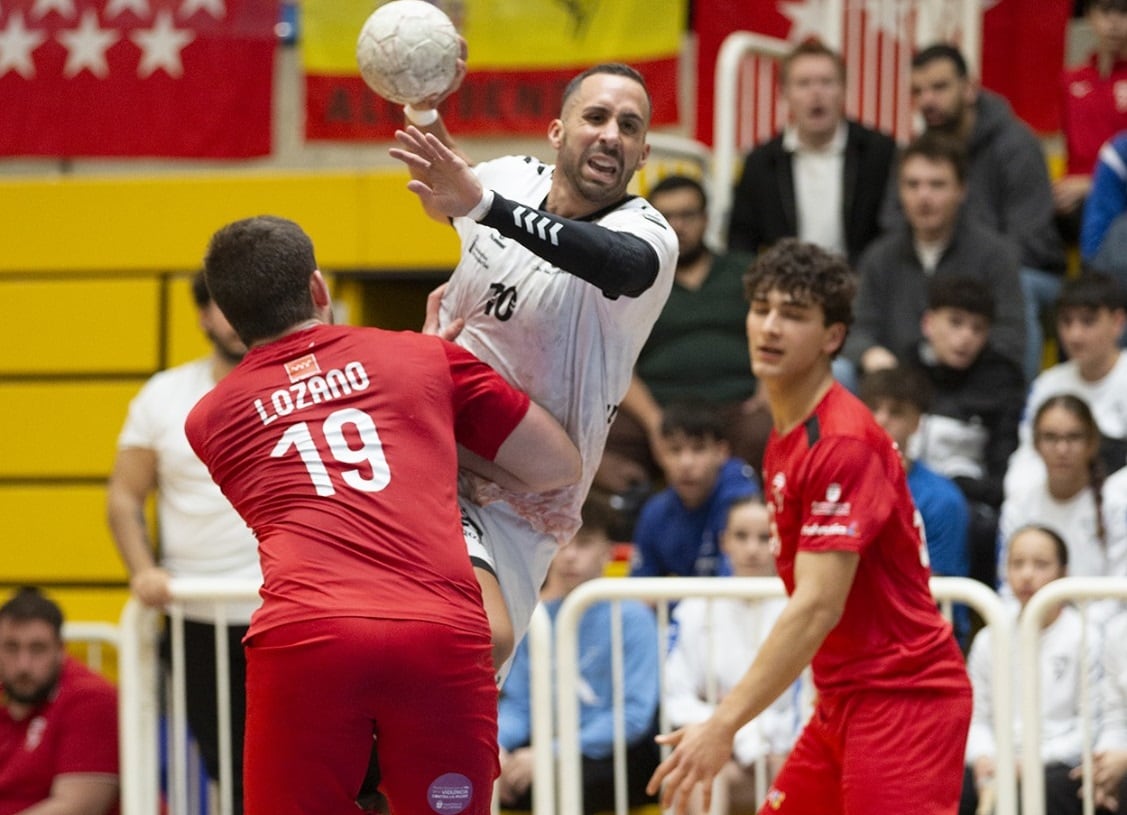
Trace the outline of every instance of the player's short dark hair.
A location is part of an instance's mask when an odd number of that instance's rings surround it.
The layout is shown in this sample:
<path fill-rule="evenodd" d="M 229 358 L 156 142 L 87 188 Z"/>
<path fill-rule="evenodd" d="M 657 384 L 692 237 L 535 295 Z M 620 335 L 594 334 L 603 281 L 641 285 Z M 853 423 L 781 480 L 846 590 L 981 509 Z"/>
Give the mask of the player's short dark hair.
<path fill-rule="evenodd" d="M 57 637 L 61 638 L 63 619 L 62 611 L 57 604 L 45 596 L 35 587 L 20 587 L 0 608 L 0 620 L 8 620 L 19 623 L 42 621 L 48 623 L 54 631 Z"/>
<path fill-rule="evenodd" d="M 799 300 L 821 306 L 824 313 L 824 325 L 842 323 L 848 329 L 853 320 L 852 304 L 856 289 L 856 281 L 847 261 L 840 255 L 794 238 L 783 238 L 759 255 L 743 278 L 745 295 L 749 301 L 776 289 Z"/>
<path fill-rule="evenodd" d="M 989 286 L 977 279 L 959 275 L 934 277 L 928 285 L 928 310 L 947 308 L 957 309 L 984 317 L 992 323 L 995 315 L 995 299 Z"/>
<path fill-rule="evenodd" d="M 914 369 L 902 366 L 880 369 L 864 373 L 860 380 L 858 394 L 860 399 L 873 411 L 882 401 L 889 401 L 913 405 L 920 413 L 926 413 L 930 407 L 932 398 L 932 390 L 930 382 L 921 374 Z"/>
<path fill-rule="evenodd" d="M 843 85 L 846 80 L 846 65 L 841 55 L 816 38 L 809 38 L 794 46 L 780 61 L 778 77 L 779 85 L 784 85 L 787 81 L 791 67 L 797 59 L 808 56 L 823 57 L 830 59 L 836 68 L 838 76 Z"/>
<path fill-rule="evenodd" d="M 915 54 L 911 61 L 911 70 L 917 70 L 937 61 L 947 60 L 953 63 L 958 77 L 965 79 L 968 75 L 968 66 L 965 58 L 957 47 L 949 43 L 935 43 L 924 48 Z"/>
<path fill-rule="evenodd" d="M 203 309 L 211 303 L 211 296 L 207 286 L 205 273 L 203 269 L 199 269 L 193 276 L 191 282 L 191 287 L 193 300 L 197 308 Z"/>
<path fill-rule="evenodd" d="M 954 137 L 940 131 L 928 130 L 913 140 L 900 151 L 898 168 L 902 168 L 909 158 L 918 157 L 937 163 L 947 163 L 952 167 L 960 184 L 965 184 L 968 170 L 968 161 L 965 147 Z"/>
<path fill-rule="evenodd" d="M 702 209 L 707 209 L 708 199 L 704 186 L 699 180 L 685 175 L 674 174 L 667 176 L 662 179 L 650 189 L 646 197 L 652 202 L 655 196 L 665 193 L 687 189 L 691 189 L 699 196 Z"/>
<path fill-rule="evenodd" d="M 588 77 L 601 74 L 606 74 L 625 77 L 633 80 L 639 84 L 643 89 L 647 103 L 646 120 L 648 124 L 654 105 L 648 87 L 642 74 L 632 67 L 624 63 L 612 62 L 614 63 L 601 63 L 590 67 L 573 77 L 566 85 L 561 100 L 561 112 L 566 106 L 567 102 L 578 90 L 583 81 Z"/>
<path fill-rule="evenodd" d="M 1073 308 L 1121 310 L 1125 308 L 1123 291 L 1116 278 L 1106 273 L 1094 271 L 1087 271 L 1077 277 L 1065 279 L 1055 305 L 1058 314 L 1066 309 Z"/>
<path fill-rule="evenodd" d="M 722 442 L 728 441 L 725 423 L 718 405 L 702 400 L 679 400 L 666 405 L 663 409 L 660 431 L 662 438 L 668 438 L 679 433 L 689 438 Z"/>
<path fill-rule="evenodd" d="M 314 316 L 315 309 L 310 288 L 310 279 L 317 267 L 311 239 L 295 222 L 275 216 L 257 216 L 231 223 L 216 232 L 210 241 L 204 263 L 207 286 L 220 309 L 246 345 L 280 334 L 291 327 Z"/>

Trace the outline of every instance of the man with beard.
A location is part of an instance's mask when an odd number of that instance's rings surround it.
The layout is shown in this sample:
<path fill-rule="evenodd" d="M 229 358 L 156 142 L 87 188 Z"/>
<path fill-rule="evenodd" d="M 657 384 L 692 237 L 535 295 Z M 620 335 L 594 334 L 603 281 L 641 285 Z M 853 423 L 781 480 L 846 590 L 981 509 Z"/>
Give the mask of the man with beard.
<path fill-rule="evenodd" d="M 209 294 L 202 271 L 192 281 L 193 297 L 199 312 L 199 324 L 213 346 L 210 355 L 154 375 L 131 402 L 108 487 L 107 508 L 110 530 L 129 573 L 132 595 L 145 604 L 158 609 L 170 601 L 169 582 L 172 577 L 223 578 L 262 581 L 256 541 L 189 446 L 183 424 L 192 406 L 235 367 L 247 350 Z M 198 743 L 209 777 L 220 780 L 214 613 L 210 605 L 187 608 L 184 630 L 188 723 Z M 245 706 L 245 658 L 241 644 L 257 602 L 228 605 L 228 651 L 230 668 L 232 797 L 235 814 L 242 811 L 242 765 Z M 157 495 L 159 548 L 147 530 L 145 504 L 154 491 Z M 167 663 L 170 653 L 167 632 L 161 652 Z"/>
<path fill-rule="evenodd" d="M 1022 368 L 1029 382 L 1041 368 L 1043 337 L 1040 316 L 1055 301 L 1066 265 L 1062 241 L 1054 221 L 1054 202 L 1045 155 L 1034 132 L 1016 117 L 1007 102 L 1000 96 L 977 87 L 968 74 L 966 60 L 956 47 L 941 43 L 924 48 L 912 60 L 910 83 L 913 104 L 925 123 L 926 131 L 947 134 L 962 143 L 967 153 L 966 217 L 1003 235 L 1013 245 L 1021 264 L 1021 285 L 1025 302 L 1026 350 Z M 898 197 L 886 196 L 885 226 L 892 226 L 903 218 L 896 211 Z"/>
<path fill-rule="evenodd" d="M 747 374 L 750 366 L 744 324 L 746 309 L 742 292 L 742 278 L 754 257 L 741 251 L 716 254 L 703 242 L 708 223 L 708 201 L 701 182 L 683 175 L 663 177 L 648 193 L 648 200 L 666 219 L 678 237 L 679 251 L 673 287 L 667 302 L 639 356 L 632 381 L 611 429 L 594 484 L 616 494 L 625 494 L 636 485 L 650 486 L 663 475 L 659 464 L 664 406 L 686 402 L 706 402 L 718 407 L 732 454 L 759 469 L 771 421 L 765 405 L 755 398 L 755 379 Z"/>
<path fill-rule="evenodd" d="M 530 157 L 509 156 L 471 166 L 457 149 L 436 108 L 404 110 L 412 125 L 396 133 L 399 146 L 389 152 L 407 165 L 414 179 L 407 186 L 419 196 L 427 215 L 454 226 L 461 241 L 462 257 L 440 299 L 437 292 L 428 303 L 428 329 L 448 332 L 465 322 L 456 341 L 549 411 L 565 428 L 584 459 L 580 482 L 546 496 L 518 494 L 464 472 L 460 493 L 468 549 L 480 583 L 493 634 L 495 664 L 502 676 L 515 643 L 524 636 L 553 554 L 579 529 L 581 508 L 600 461 L 608 430 L 630 383 L 634 363 L 670 292 L 678 250 L 676 236 L 664 218 L 643 199 L 626 193 L 634 172 L 645 164 L 650 149 L 646 139 L 652 107 L 643 76 L 627 65 L 607 62 L 585 70 L 570 81 L 563 94 L 560 115 L 549 124 L 548 138 L 557 158 L 553 166 Z M 431 102 L 436 105 L 457 88 L 461 77 Z"/>
<path fill-rule="evenodd" d="M 103 815 L 117 811 L 118 781 L 117 691 L 103 678 L 66 655 L 61 634 L 63 619 L 59 607 L 32 587 L 18 590 L 0 609 L 0 686 L 4 690 L 0 712 L 0 815 L 19 815 L 34 812 L 66 813 L 70 815 Z"/>

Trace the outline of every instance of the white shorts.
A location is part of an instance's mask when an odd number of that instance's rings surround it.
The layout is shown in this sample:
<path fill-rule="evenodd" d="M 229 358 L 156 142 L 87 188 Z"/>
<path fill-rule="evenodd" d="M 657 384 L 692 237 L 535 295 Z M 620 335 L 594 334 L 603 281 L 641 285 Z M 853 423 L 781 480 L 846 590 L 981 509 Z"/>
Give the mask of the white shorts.
<path fill-rule="evenodd" d="M 463 531 L 470 557 L 480 565 L 490 569 L 497 579 L 509 613 L 514 633 L 514 646 L 522 640 L 528 629 L 533 612 L 539 601 L 539 592 L 558 547 L 555 537 L 536 531 L 505 501 L 494 502 L 483 508 L 460 496 L 459 501 L 462 512 Z M 499 678 L 507 675 L 511 658 L 497 670 Z"/>

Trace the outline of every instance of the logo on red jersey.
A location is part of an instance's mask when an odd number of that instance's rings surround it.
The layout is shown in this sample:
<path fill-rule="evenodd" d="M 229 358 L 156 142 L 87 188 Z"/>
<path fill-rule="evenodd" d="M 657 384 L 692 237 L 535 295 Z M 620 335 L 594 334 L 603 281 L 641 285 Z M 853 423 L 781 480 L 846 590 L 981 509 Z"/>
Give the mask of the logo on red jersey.
<path fill-rule="evenodd" d="M 786 794 L 776 788 L 772 787 L 767 794 L 766 799 L 766 803 L 774 810 L 779 810 L 786 798 Z"/>
<path fill-rule="evenodd" d="M 771 501 L 774 506 L 776 511 L 781 512 L 784 507 L 784 494 L 786 483 L 785 473 L 780 471 L 775 474 L 771 482 Z"/>
<path fill-rule="evenodd" d="M 849 515 L 851 511 L 851 502 L 840 502 L 842 490 L 840 483 L 830 483 L 827 488 L 824 501 L 812 501 L 810 513 L 814 516 L 842 516 Z"/>
<path fill-rule="evenodd" d="M 306 355 L 292 360 L 285 363 L 284 367 L 291 383 L 296 382 L 317 374 L 322 373 L 314 354 L 311 353 Z"/>
<path fill-rule="evenodd" d="M 857 537 L 858 533 L 856 524 L 830 523 L 825 524 L 811 523 L 807 523 L 802 526 L 800 530 L 800 535 L 811 537 L 837 537 L 841 536 L 850 537 Z"/>

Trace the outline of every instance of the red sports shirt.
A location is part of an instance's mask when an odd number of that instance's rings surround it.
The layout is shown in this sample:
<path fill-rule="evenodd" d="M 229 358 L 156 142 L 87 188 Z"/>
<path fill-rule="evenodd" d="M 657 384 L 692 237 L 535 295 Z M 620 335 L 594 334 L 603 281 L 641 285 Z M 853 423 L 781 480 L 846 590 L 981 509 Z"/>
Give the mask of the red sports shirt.
<path fill-rule="evenodd" d="M 241 363 L 192 409 L 186 423 L 187 437 L 221 489 L 257 536 L 263 572 L 263 605 L 252 620 L 251 634 L 285 623 L 316 618 L 350 616 L 431 621 L 479 631 L 486 625 L 480 593 L 466 554 L 456 496 L 457 462 L 456 441 L 489 460 L 527 412 L 529 400 L 469 353 L 447 342 L 414 333 L 319 325 L 252 349 Z"/>
<path fill-rule="evenodd" d="M 777 569 L 789 592 L 793 592 L 796 552 L 850 551 L 861 556 L 841 619 L 824 641 L 811 663 L 819 693 L 888 688 L 967 689 L 967 674 L 949 625 L 939 613 L 928 586 L 930 574 L 919 520 L 907 487 L 904 470 L 894 445 L 863 404 L 836 382 L 806 421 L 782 437 L 771 433 L 764 460 L 765 490 L 777 530 Z"/>
<path fill-rule="evenodd" d="M 67 774 L 93 774 L 118 778 L 118 746 L 117 691 L 107 680 L 71 658 L 66 658 L 56 694 L 25 719 L 16 722 L 0 704 L 0 815 L 22 812 L 49 797 L 55 776 Z M 110 813 L 119 811 L 115 804 Z"/>

